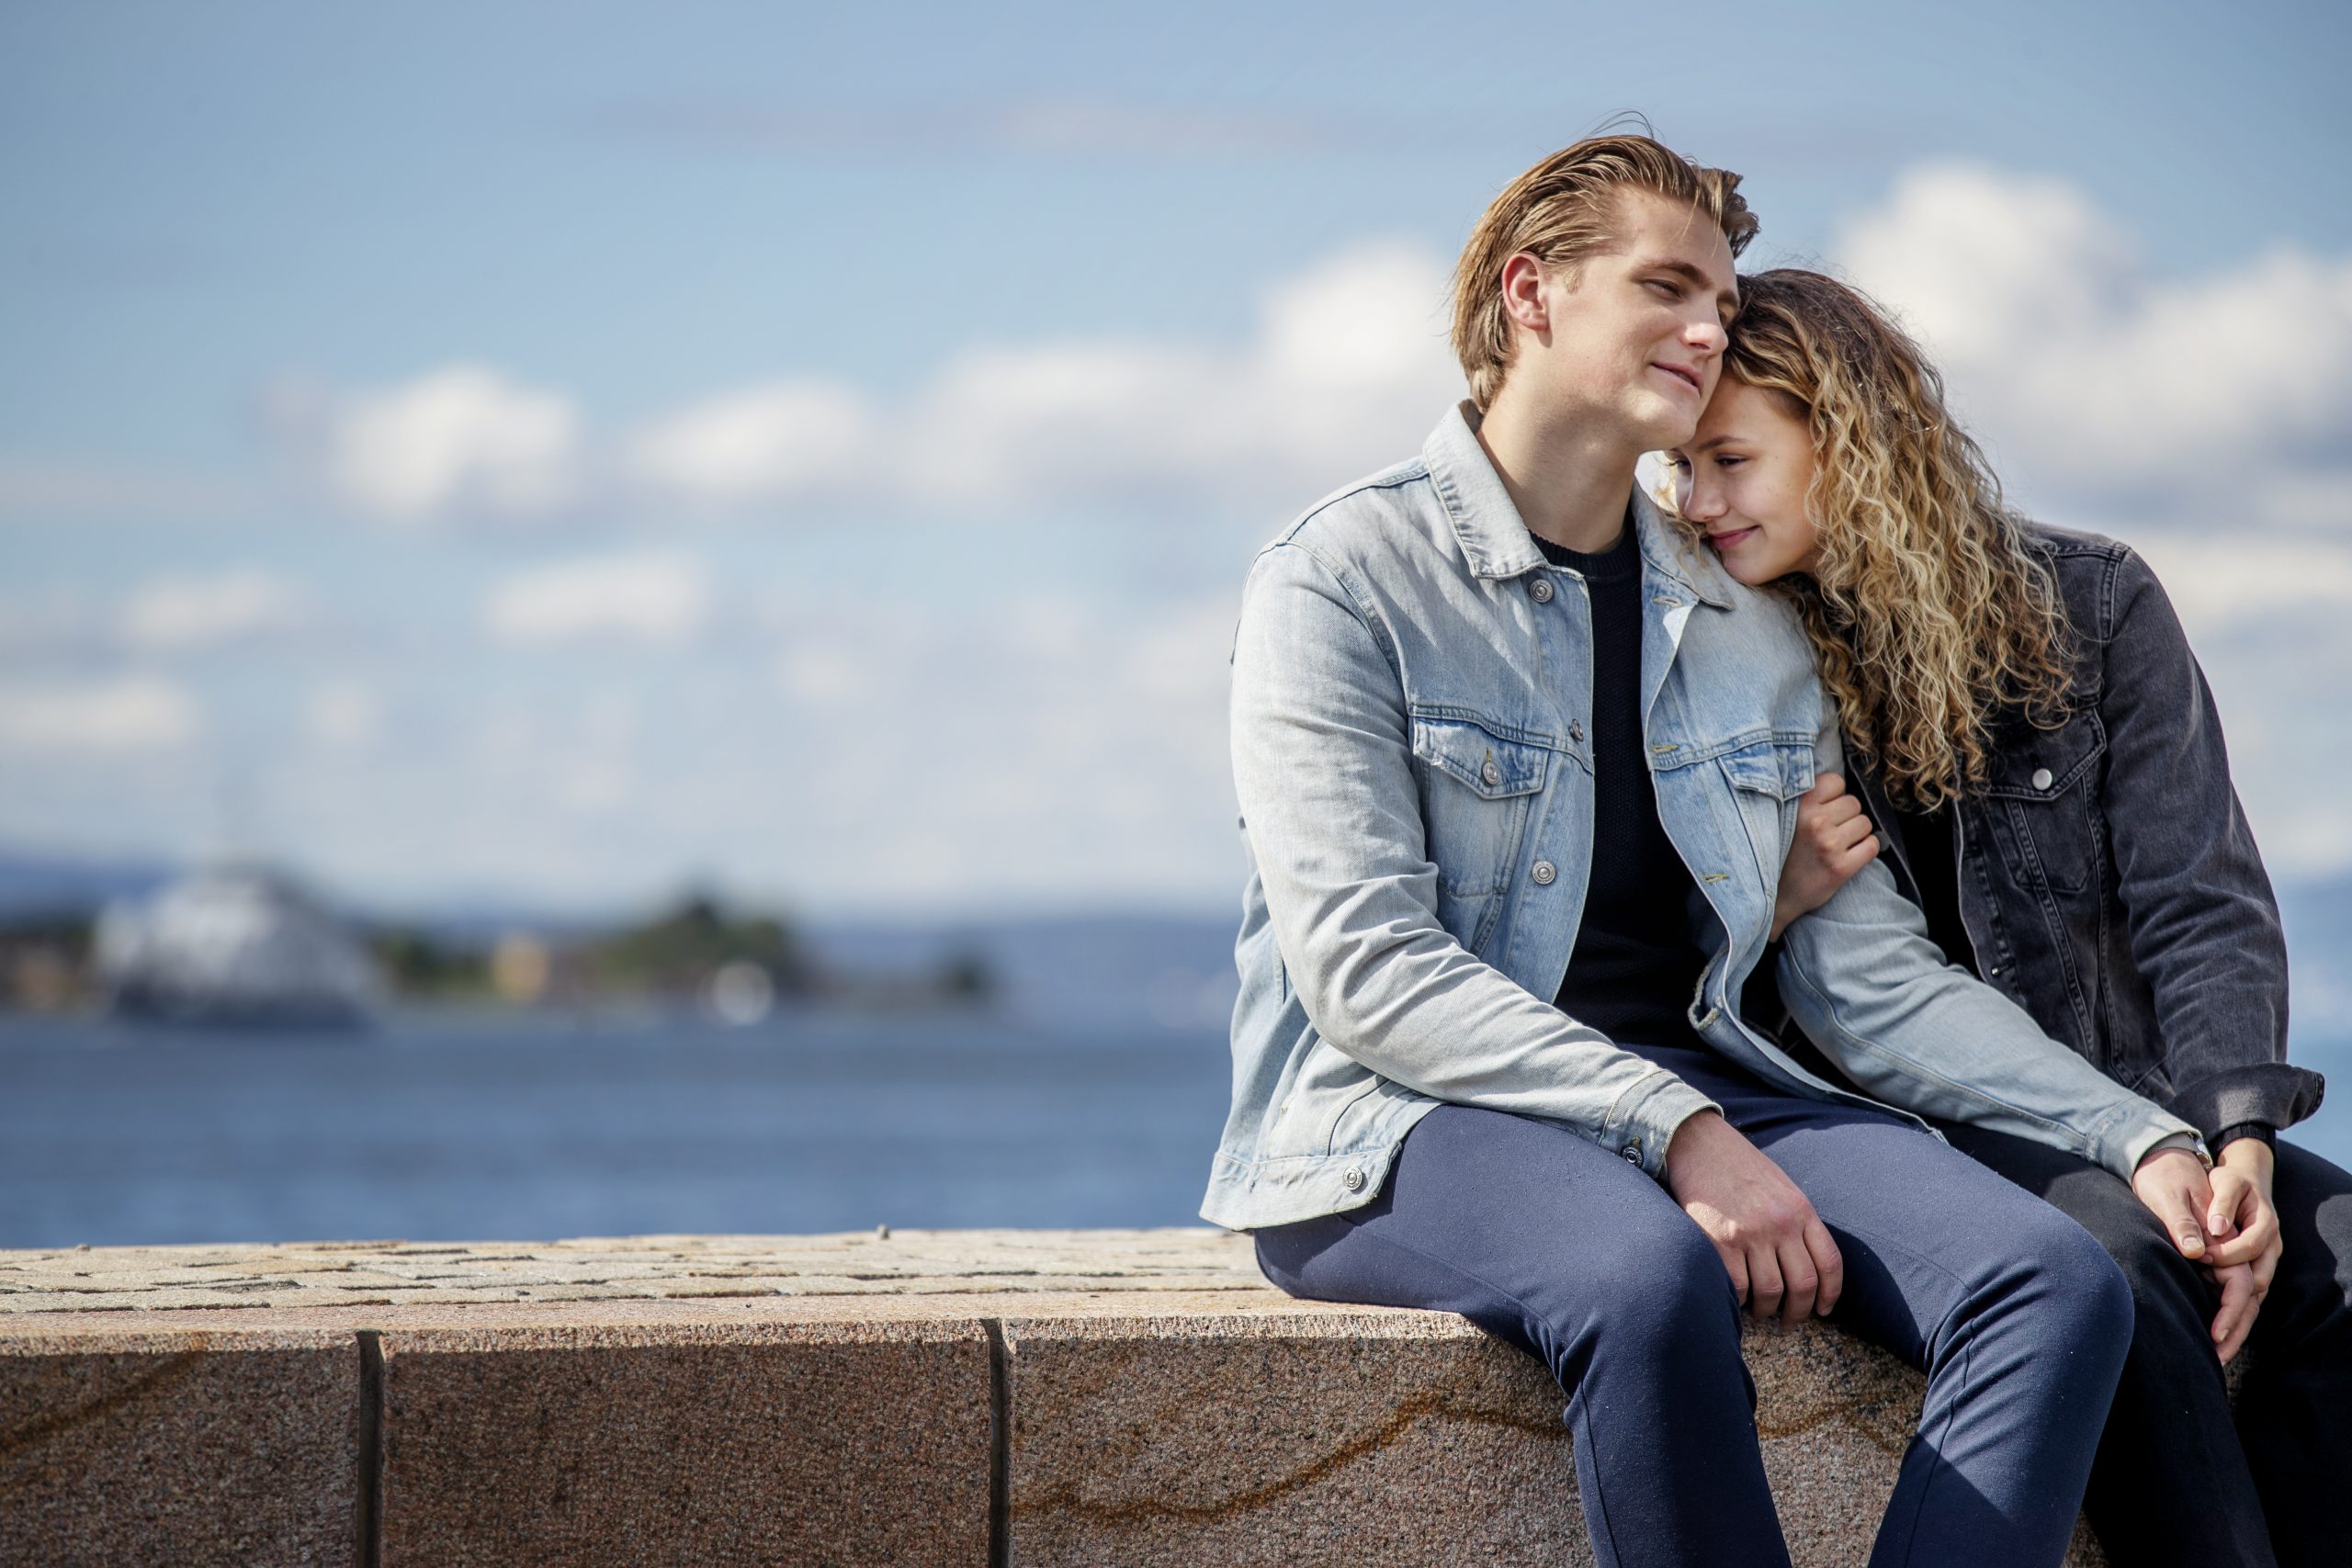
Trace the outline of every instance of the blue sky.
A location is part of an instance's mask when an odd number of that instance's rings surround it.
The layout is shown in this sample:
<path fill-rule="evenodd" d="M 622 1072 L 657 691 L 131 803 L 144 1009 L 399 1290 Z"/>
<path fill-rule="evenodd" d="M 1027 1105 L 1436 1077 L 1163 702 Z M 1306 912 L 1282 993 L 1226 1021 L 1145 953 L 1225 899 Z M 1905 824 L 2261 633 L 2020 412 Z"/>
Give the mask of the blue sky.
<path fill-rule="evenodd" d="M 2321 6 L 1655 7 L 1128 7 L 404 6 L 392 13 L 234 5 L 30 7 L 0 18 L 0 844 L 102 854 L 260 849 L 378 904 L 483 897 L 612 908 L 701 878 L 797 906 L 868 913 L 1111 904 L 1220 908 L 1238 884 L 1221 729 L 1225 640 L 1250 549 L 1315 494 L 1414 448 L 1454 389 L 1439 342 L 1442 272 L 1487 197 L 1533 158 L 1628 108 L 1689 152 L 1742 171 L 1765 230 L 1751 260 L 1829 264 L 1881 292 L 1928 339 L 2019 498 L 2044 516 L 2120 534 L 2157 561 L 2219 690 L 2250 812 L 2282 881 L 2352 867 L 2352 821 L 2335 807 L 2352 656 L 2352 211 L 2340 194 L 2352 118 L 2336 81 L 2352 23 Z"/>

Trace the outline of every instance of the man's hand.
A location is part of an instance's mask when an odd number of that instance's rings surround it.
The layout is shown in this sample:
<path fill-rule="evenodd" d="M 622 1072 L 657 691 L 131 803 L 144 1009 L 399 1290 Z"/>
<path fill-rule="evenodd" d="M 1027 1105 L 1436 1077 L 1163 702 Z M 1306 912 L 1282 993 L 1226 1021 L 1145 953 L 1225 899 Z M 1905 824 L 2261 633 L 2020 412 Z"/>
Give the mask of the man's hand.
<path fill-rule="evenodd" d="M 2180 1254 L 2198 1262 L 2207 1262 L 2208 1239 L 2205 1224 L 2212 1207 L 2212 1195 L 2207 1172 L 2199 1158 L 2188 1149 L 2177 1146 L 2159 1148 L 2143 1157 L 2130 1182 L 2134 1194 L 2158 1219 Z"/>
<path fill-rule="evenodd" d="M 1717 1249 L 1743 1304 L 1758 1317 L 1778 1314 L 1792 1325 L 1810 1314 L 1829 1314 L 1842 1289 L 1842 1258 L 1810 1201 L 1787 1174 L 1715 1111 L 1707 1110 L 1685 1120 L 1671 1137 L 1665 1161 L 1668 1188 Z"/>
<path fill-rule="evenodd" d="M 2271 1150 L 2257 1140 L 2234 1140 L 2224 1152 L 2226 1162 L 2209 1176 L 2195 1156 L 2178 1147 L 2155 1150 L 2143 1159 L 2132 1180 L 2134 1193 L 2159 1219 L 2183 1256 L 2207 1265 L 2222 1296 L 2210 1332 L 2225 1364 L 2242 1347 L 2271 1282 L 2281 1249 L 2278 1223 L 2268 1197 Z"/>
<path fill-rule="evenodd" d="M 1800 798 L 1797 829 L 1778 883 L 1770 935 L 1777 939 L 1792 920 L 1818 908 L 1879 852 L 1880 844 L 1859 801 L 1848 793 L 1841 774 L 1818 774 L 1812 788 Z"/>
<path fill-rule="evenodd" d="M 2259 1138 L 2238 1138 L 2226 1145 L 2211 1177 L 2207 1227 L 2212 1242 L 2206 1258 L 2224 1284 L 2223 1317 L 2228 1314 L 2228 1274 L 2236 1268 L 2246 1269 L 2245 1286 L 2251 1298 L 2234 1341 L 2225 1337 L 2223 1318 L 2217 1316 L 2213 1333 L 2223 1362 L 2232 1359 L 2272 1283 L 2283 1249 L 2283 1238 L 2271 1196 L 2276 1153 Z"/>

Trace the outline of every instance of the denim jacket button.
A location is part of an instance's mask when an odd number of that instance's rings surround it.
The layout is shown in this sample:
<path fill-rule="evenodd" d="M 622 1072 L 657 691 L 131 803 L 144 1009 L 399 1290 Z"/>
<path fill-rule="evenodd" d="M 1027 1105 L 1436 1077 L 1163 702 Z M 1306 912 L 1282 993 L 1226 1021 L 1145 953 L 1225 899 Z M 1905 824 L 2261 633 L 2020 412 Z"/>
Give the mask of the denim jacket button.
<path fill-rule="evenodd" d="M 1489 759 L 1482 767 L 1480 775 L 1484 783 L 1490 787 L 1498 785 L 1501 783 L 1501 772 L 1498 764 Z"/>
<path fill-rule="evenodd" d="M 1550 886 L 1554 881 L 1557 873 L 1550 861 L 1539 860 L 1532 866 L 1531 872 L 1532 879 L 1539 886 Z"/>
<path fill-rule="evenodd" d="M 1630 1163 L 1639 1165 L 1641 1158 L 1641 1144 L 1636 1140 L 1625 1145 L 1622 1151 L 1623 1156 Z"/>
<path fill-rule="evenodd" d="M 1343 1184 L 1351 1192 L 1359 1191 L 1364 1187 L 1366 1179 L 1360 1168 L 1351 1167 L 1344 1171 L 1341 1179 Z"/>
<path fill-rule="evenodd" d="M 2040 768 L 2033 773 L 2030 779 L 2031 786 L 2038 790 L 2046 790 L 2050 788 L 2054 777 L 2048 768 Z"/>
<path fill-rule="evenodd" d="M 1539 604 L 1548 604 L 1554 597 L 1554 586 L 1547 578 L 1538 577 L 1532 581 L 1530 588 L 1531 596 Z"/>

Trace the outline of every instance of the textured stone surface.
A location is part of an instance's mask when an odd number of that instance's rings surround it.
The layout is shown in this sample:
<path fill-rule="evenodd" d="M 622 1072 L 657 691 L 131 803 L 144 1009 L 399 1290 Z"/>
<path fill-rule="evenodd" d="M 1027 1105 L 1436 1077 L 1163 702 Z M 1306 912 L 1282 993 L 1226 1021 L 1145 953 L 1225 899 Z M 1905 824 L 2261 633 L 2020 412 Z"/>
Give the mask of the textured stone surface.
<path fill-rule="evenodd" d="M 1005 1324 L 1012 1397 L 1011 1560 L 1028 1566 L 1228 1563 L 1238 1568 L 1367 1564 L 1589 1564 L 1557 1391 L 1539 1364 L 1446 1314 L 1327 1309 L 1311 1319 L 1190 1317 L 1010 1319 Z"/>
<path fill-rule="evenodd" d="M 1557 1388 L 1539 1363 L 1447 1314 L 1322 1308 L 1311 1314 L 1006 1317 L 1012 1421 L 1010 1526 L 1013 1562 L 1037 1565 L 1217 1563 L 1354 1568 L 1369 1561 L 1472 1565 L 1590 1564 Z M 1891 1357 L 1820 1323 L 1793 1329 L 1750 1324 L 1744 1347 L 1758 1386 L 1758 1429 L 1785 1535 L 1797 1568 L 1828 1568 L 1866 1561 L 1920 1407 L 1925 1379 Z M 2102 1562 L 2085 1536 L 2070 1562 L 2084 1568 Z"/>
<path fill-rule="evenodd" d="M 1199 1226 L 1159 1230 L 874 1232 L 804 1236 L 642 1236 L 521 1244 L 377 1242 L 0 1251 L 0 1313 L 209 1308 L 283 1308 L 537 1301 L 1190 1290 L 1271 1291 L 1256 1269 L 1248 1238 Z"/>
<path fill-rule="evenodd" d="M 941 1323 L 746 1324 L 402 1329 L 383 1334 L 383 1547 L 386 1564 L 696 1564 L 700 1563 L 986 1565 L 989 1559 L 990 1372 L 984 1330 L 969 1320 Z"/>
<path fill-rule="evenodd" d="M 212 1332 L 152 1328 L 117 1317 L 112 1325 L 0 1334 L 0 1563 L 52 1565 L 350 1563 L 355 1558 L 360 1353 L 349 1331 L 259 1328 Z"/>
<path fill-rule="evenodd" d="M 356 1493 L 349 1381 L 356 1331 L 379 1331 L 384 1367 L 382 1534 L 386 1562 L 986 1562 L 988 1559 L 991 1325 L 1001 1333 L 1012 1416 L 1008 1477 L 1012 1561 L 1026 1564 L 1588 1562 L 1558 1392 L 1539 1365 L 1449 1315 L 1293 1302 L 1261 1280 L 1247 1237 L 1188 1227 L 1153 1231 L 862 1233 L 819 1236 L 659 1236 L 522 1244 L 353 1243 L 0 1253 L 0 1360 L 82 1356 L 87 1371 L 0 1382 L 0 1562 L 77 1559 L 16 1550 L 14 1493 L 19 1432 L 55 1452 L 53 1413 L 94 1407 L 143 1371 L 101 1365 L 107 1355 L 171 1356 L 193 1344 L 343 1348 L 343 1404 L 297 1400 L 294 1365 L 167 1373 L 208 1390 L 194 1437 L 116 1436 L 41 1484 L 39 1518 L 56 1520 L 108 1483 L 107 1520 L 152 1517 L 198 1545 L 80 1561 L 306 1561 L 217 1547 L 224 1517 L 270 1550 L 299 1553 L 335 1519 L 346 1550 Z M 1862 1562 L 1919 1408 L 1923 1380 L 1883 1354 L 1817 1324 L 1787 1331 L 1749 1327 L 1766 1463 L 1798 1563 Z M 343 1492 L 320 1504 L 307 1458 L 266 1477 L 233 1455 L 190 1469 L 259 1420 L 276 1454 L 341 1454 Z M 268 1414 L 218 1426 L 247 1402 Z M 2098 1563 L 2086 1540 L 2071 1562 Z"/>

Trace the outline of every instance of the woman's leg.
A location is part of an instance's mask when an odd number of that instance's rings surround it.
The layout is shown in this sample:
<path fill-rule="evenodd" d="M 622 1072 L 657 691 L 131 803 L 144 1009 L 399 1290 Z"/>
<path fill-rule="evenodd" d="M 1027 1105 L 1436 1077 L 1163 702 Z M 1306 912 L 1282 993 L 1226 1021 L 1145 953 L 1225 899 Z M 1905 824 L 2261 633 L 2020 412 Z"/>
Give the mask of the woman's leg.
<path fill-rule="evenodd" d="M 2291 1568 L 2342 1564 L 2352 1555 L 2352 1174 L 2282 1139 L 2277 1145 L 2274 1198 L 2284 1231 L 2281 1263 L 2246 1344 L 2247 1369 L 2237 1406 L 2237 1427 L 2267 1509 L 2278 1562 Z"/>
<path fill-rule="evenodd" d="M 2207 1568 L 2217 1563 L 2268 1568 L 2275 1561 L 2261 1493 L 2233 1420 L 2223 1374 L 2209 1329 L 2219 1300 L 2200 1269 L 2179 1254 L 2161 1224 L 2118 1177 L 2063 1150 L 1985 1128 L 1947 1126 L 1951 1145 L 2073 1218 L 2098 1239 L 2120 1267 L 2132 1292 L 2136 1313 L 2131 1348 L 2092 1472 L 2084 1510 L 2116 1568 Z"/>
<path fill-rule="evenodd" d="M 2081 1226 L 1919 1130 L 1886 1116 L 1786 1096 L 1700 1054 L 1672 1059 L 1654 1055 L 1722 1105 L 1728 1118 L 1798 1182 L 1839 1245 L 1846 1282 L 1833 1318 L 1925 1369 L 1929 1382 L 1919 1432 L 1906 1451 L 1871 1560 L 1874 1568 L 2057 1565 L 2066 1551 L 2131 1330 L 2131 1295 L 2117 1268 Z"/>
<path fill-rule="evenodd" d="M 1364 1208 L 1256 1233 L 1261 1269 L 1283 1291 L 1305 1298 L 1451 1310 L 1544 1360 L 1566 1393 L 1579 1491 L 1594 1555 L 1602 1567 L 1788 1563 L 1754 1431 L 1753 1388 L 1740 1353 L 1736 1302 L 1724 1267 L 1705 1236 L 1655 1180 L 1586 1138 L 1553 1123 L 1469 1107 L 1444 1104 L 1426 1114 L 1407 1137 L 1380 1195 Z"/>

